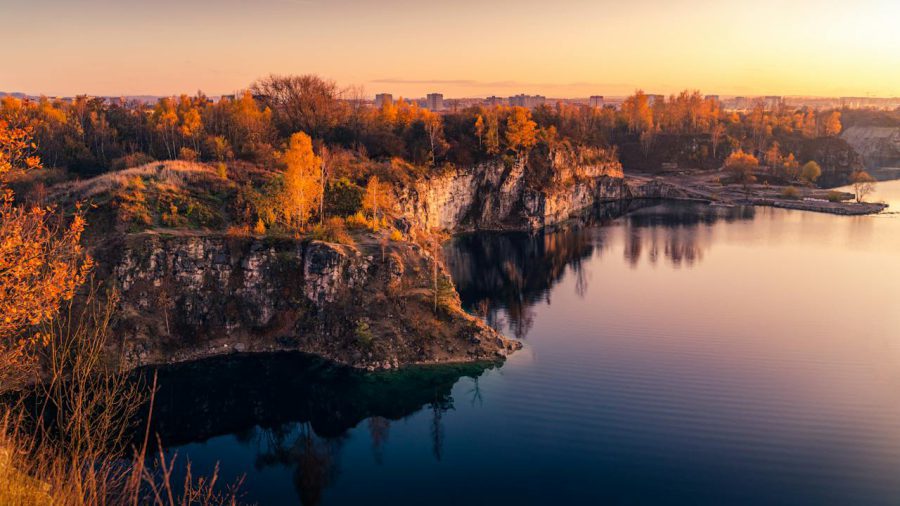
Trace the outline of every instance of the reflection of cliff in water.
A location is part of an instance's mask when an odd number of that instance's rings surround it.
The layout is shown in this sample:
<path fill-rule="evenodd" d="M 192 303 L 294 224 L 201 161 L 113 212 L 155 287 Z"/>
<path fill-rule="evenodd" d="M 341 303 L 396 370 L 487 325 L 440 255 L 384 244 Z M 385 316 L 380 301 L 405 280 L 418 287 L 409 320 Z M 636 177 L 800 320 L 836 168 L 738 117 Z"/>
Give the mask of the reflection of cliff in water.
<path fill-rule="evenodd" d="M 632 266 L 637 266 L 644 256 L 652 264 L 665 257 L 675 266 L 690 266 L 702 259 L 704 250 L 710 242 L 705 227 L 721 220 L 729 222 L 754 218 L 753 207 L 714 207 L 699 203 L 644 201 L 633 201 L 624 206 L 620 204 L 600 209 L 594 214 L 560 228 L 533 233 L 479 233 L 456 237 L 446 246 L 445 259 L 466 309 L 486 319 L 488 323 L 502 331 L 507 329 L 519 338 L 524 338 L 533 324 L 535 303 L 546 298 L 550 290 L 561 278 L 568 267 L 575 276 L 575 290 L 580 295 L 586 293 L 588 281 L 583 264 L 596 253 L 611 247 L 606 226 L 624 215 L 617 223 L 624 228 L 624 256 Z"/>
<path fill-rule="evenodd" d="M 689 267 L 702 260 L 704 251 L 708 248 L 710 241 L 707 227 L 721 221 L 729 223 L 742 220 L 752 220 L 755 215 L 755 208 L 751 206 L 717 207 L 697 203 L 665 202 L 650 208 L 636 210 L 623 219 L 626 230 L 624 256 L 631 266 L 636 267 L 644 255 L 649 263 L 655 264 L 663 257 L 676 267 Z"/>
<path fill-rule="evenodd" d="M 390 423 L 425 409 L 430 410 L 435 421 L 434 450 L 436 458 L 440 458 L 443 443 L 442 414 L 453 406 L 452 388 L 461 377 L 478 378 L 490 365 L 468 364 L 407 368 L 396 372 L 368 373 L 331 365 L 320 359 L 298 354 L 274 354 L 220 357 L 199 362 L 160 368 L 152 428 L 166 446 L 177 446 L 206 440 L 216 436 L 232 434 L 242 443 L 257 448 L 256 468 L 278 466 L 291 468 L 294 482 L 302 504 L 318 504 L 325 489 L 338 476 L 341 449 L 348 431 L 366 420 L 375 456 L 378 461 L 388 438 Z M 143 370 L 142 375 L 152 374 L 152 370 Z"/>

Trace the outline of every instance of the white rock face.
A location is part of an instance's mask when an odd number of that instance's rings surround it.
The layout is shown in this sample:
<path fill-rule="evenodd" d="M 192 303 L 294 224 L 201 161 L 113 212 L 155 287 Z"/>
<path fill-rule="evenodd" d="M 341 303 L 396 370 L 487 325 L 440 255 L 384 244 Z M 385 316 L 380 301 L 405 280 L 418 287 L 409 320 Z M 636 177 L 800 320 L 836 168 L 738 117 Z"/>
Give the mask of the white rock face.
<path fill-rule="evenodd" d="M 571 151 L 560 151 L 549 163 L 553 169 L 554 181 L 539 184 L 540 190 L 529 187 L 529 172 L 535 170 L 522 158 L 508 164 L 500 160 L 480 164 L 470 168 L 457 168 L 445 173 L 419 181 L 412 186 L 398 191 L 397 206 L 408 220 L 428 229 L 437 228 L 452 231 L 521 229 L 536 229 L 564 221 L 599 202 L 624 197 L 621 190 L 622 178 L 621 166 L 616 161 L 608 160 L 586 163 Z"/>

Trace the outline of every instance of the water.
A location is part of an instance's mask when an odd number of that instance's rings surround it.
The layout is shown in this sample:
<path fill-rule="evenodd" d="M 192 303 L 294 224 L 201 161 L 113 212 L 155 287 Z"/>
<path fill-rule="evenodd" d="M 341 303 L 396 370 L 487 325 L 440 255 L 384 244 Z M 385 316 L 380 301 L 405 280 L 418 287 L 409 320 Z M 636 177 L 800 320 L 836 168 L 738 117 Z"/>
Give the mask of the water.
<path fill-rule="evenodd" d="M 397 375 L 364 375 L 338 370 L 303 356 L 231 358 L 169 370 L 162 377 L 158 429 L 172 451 L 191 458 L 195 471 L 211 470 L 218 460 L 225 482 L 246 473 L 245 499 L 263 504 L 462 504 L 899 504 L 900 496 L 900 215 L 844 217 L 765 208 L 722 208 L 668 203 L 642 208 L 625 217 L 547 234 L 491 234 L 463 236 L 449 244 L 445 253 L 467 308 L 526 344 L 501 367 L 465 366 L 411 370 Z M 877 197 L 900 207 L 900 182 L 881 183 Z"/>

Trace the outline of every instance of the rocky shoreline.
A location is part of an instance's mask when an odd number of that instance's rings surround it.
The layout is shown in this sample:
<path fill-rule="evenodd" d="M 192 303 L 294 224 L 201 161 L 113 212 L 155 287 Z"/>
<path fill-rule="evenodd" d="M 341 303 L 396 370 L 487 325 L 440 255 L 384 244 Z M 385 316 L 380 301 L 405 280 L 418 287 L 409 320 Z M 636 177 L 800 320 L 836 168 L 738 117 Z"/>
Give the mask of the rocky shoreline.
<path fill-rule="evenodd" d="M 309 240 L 228 237 L 224 235 L 143 233 L 127 236 L 121 244 L 110 245 L 101 252 L 101 264 L 112 267 L 110 273 L 120 291 L 118 315 L 111 335 L 116 336 L 115 351 L 124 358 L 126 368 L 191 361 L 231 353 L 298 351 L 313 354 L 343 365 L 369 370 L 395 369 L 404 365 L 500 360 L 521 346 L 462 310 L 455 290 L 444 266 L 416 244 L 394 241 L 382 252 L 375 241 L 349 246 Z M 434 311 L 432 284 L 435 271 L 440 292 L 438 311 Z"/>
<path fill-rule="evenodd" d="M 721 174 L 708 172 L 694 173 L 687 172 L 682 174 L 662 175 L 628 175 L 626 185 L 638 188 L 640 193 L 652 198 L 699 201 L 722 206 L 747 205 L 763 206 L 849 216 L 876 214 L 888 208 L 888 204 L 877 202 L 855 202 L 851 193 L 808 186 L 780 186 L 760 184 L 742 185 L 723 185 L 718 180 Z M 659 197 L 653 197 L 649 188 L 658 188 Z M 785 196 L 786 188 L 791 188 L 792 195 Z M 835 196 L 839 200 L 831 200 Z"/>
<path fill-rule="evenodd" d="M 116 329 L 117 347 L 129 367 L 184 362 L 233 353 L 300 351 L 363 370 L 390 370 L 408 365 L 501 360 L 522 345 L 505 337 L 461 309 L 456 289 L 442 262 L 413 242 L 392 241 L 383 250 L 380 239 L 369 233 L 356 233 L 354 246 L 290 238 L 232 237 L 220 233 L 177 231 L 170 233 L 144 232 L 104 243 L 99 257 L 120 289 L 121 297 Z M 885 204 L 848 202 L 849 193 L 838 202 L 826 200 L 828 191 L 802 186 L 792 198 L 780 196 L 785 187 L 720 185 L 716 174 L 624 175 L 617 163 L 578 165 L 565 158 L 555 160 L 555 173 L 567 176 L 535 189 L 529 180 L 527 163 L 492 163 L 448 171 L 398 190 L 396 200 L 402 229 L 439 230 L 453 234 L 475 231 L 536 230 L 558 226 L 600 208 L 647 200 L 688 200 L 722 206 L 755 205 L 847 215 L 872 214 L 885 209 Z M 441 290 L 439 311 L 433 311 L 434 284 Z M 431 277 L 437 270 L 437 284 Z"/>

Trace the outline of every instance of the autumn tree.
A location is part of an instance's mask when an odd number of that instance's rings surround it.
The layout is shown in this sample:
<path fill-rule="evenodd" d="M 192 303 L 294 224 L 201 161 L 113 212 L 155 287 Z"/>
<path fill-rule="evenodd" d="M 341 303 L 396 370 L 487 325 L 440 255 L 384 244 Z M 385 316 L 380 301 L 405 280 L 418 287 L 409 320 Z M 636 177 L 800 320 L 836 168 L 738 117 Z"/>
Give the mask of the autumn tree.
<path fill-rule="evenodd" d="M 495 108 L 488 113 L 486 123 L 487 123 L 484 144 L 485 150 L 488 155 L 496 155 L 500 153 L 500 120 L 497 109 Z"/>
<path fill-rule="evenodd" d="M 446 147 L 446 143 L 443 138 L 441 117 L 433 112 L 423 109 L 421 118 L 428 136 L 431 156 L 431 166 L 436 165 L 436 158 L 438 149 L 442 151 Z"/>
<path fill-rule="evenodd" d="M 854 191 L 855 199 L 857 203 L 862 203 L 867 196 L 874 192 L 875 188 L 875 179 L 865 171 L 861 170 L 853 172 L 850 177 L 850 181 Z"/>
<path fill-rule="evenodd" d="M 347 105 L 339 101 L 341 93 L 335 82 L 315 75 L 291 75 L 285 76 L 273 74 L 257 81 L 251 87 L 252 91 L 267 106 L 273 111 L 273 118 L 279 130 L 284 133 L 300 131 L 307 132 L 312 138 L 322 139 L 350 113 Z"/>
<path fill-rule="evenodd" d="M 787 178 L 792 180 L 796 179 L 800 177 L 800 168 L 799 163 L 794 156 L 793 153 L 789 153 L 787 157 L 784 157 L 781 164 L 782 170 Z"/>
<path fill-rule="evenodd" d="M 536 144 L 537 140 L 537 124 L 532 120 L 530 111 L 523 107 L 514 107 L 507 121 L 506 140 L 508 147 L 520 156 Z"/>
<path fill-rule="evenodd" d="M 804 164 L 800 170 L 800 178 L 804 181 L 810 184 L 814 183 L 817 179 L 821 176 L 822 170 L 818 163 L 814 161 L 810 161 Z"/>
<path fill-rule="evenodd" d="M 371 219 L 377 222 L 379 215 L 384 213 L 390 206 L 392 201 L 390 197 L 391 191 L 391 186 L 387 183 L 382 183 L 377 176 L 370 176 L 363 195 L 362 202 L 363 209 L 370 214 Z"/>
<path fill-rule="evenodd" d="M 749 193 L 749 185 L 755 182 L 756 178 L 753 173 L 759 167 L 759 160 L 754 156 L 739 149 L 731 153 L 725 162 L 724 169 L 734 176 L 736 182 L 744 186 L 745 191 Z"/>
<path fill-rule="evenodd" d="M 478 114 L 474 125 L 475 133 L 478 139 L 479 143 L 479 148 L 482 148 L 485 131 L 485 125 L 483 117 L 481 114 Z"/>
<path fill-rule="evenodd" d="M 825 121 L 825 136 L 836 136 L 840 134 L 842 130 L 841 115 L 841 111 L 832 111 L 827 117 Z"/>
<path fill-rule="evenodd" d="M 627 122 L 630 132 L 642 132 L 648 130 L 653 124 L 653 117 L 649 102 L 649 97 L 645 94 L 643 90 L 638 90 L 624 101 L 621 107 L 621 111 Z"/>
<path fill-rule="evenodd" d="M 712 129 L 710 134 L 711 136 L 712 152 L 714 159 L 717 155 L 717 151 L 722 138 L 726 131 L 726 129 L 724 125 L 720 123 L 716 123 Z"/>
<path fill-rule="evenodd" d="M 178 150 L 177 146 L 178 120 L 177 110 L 171 99 L 167 98 L 162 98 L 158 102 L 151 116 L 151 123 L 155 131 L 159 136 L 165 148 L 167 159 L 174 159 Z"/>
<path fill-rule="evenodd" d="M 774 170 L 776 168 L 781 164 L 782 160 L 782 156 L 779 145 L 776 141 L 765 153 L 765 160 L 768 167 Z"/>
<path fill-rule="evenodd" d="M 297 230 L 303 229 L 308 221 L 311 214 L 318 207 L 323 196 L 321 181 L 322 159 L 313 152 L 311 139 L 305 132 L 297 132 L 291 136 L 288 147 L 281 157 L 281 161 L 285 166 L 283 177 L 283 186 L 278 200 L 281 206 L 281 211 L 288 226 Z"/>
<path fill-rule="evenodd" d="M 31 366 L 32 351 L 46 337 L 35 331 L 38 325 L 47 321 L 56 315 L 62 302 L 72 298 L 77 287 L 82 284 L 92 264 L 80 244 L 80 239 L 85 223 L 79 211 L 68 225 L 49 208 L 15 206 L 13 192 L 5 186 L 8 177 L 15 172 L 41 169 L 40 159 L 33 154 L 35 148 L 29 128 L 12 127 L 5 121 L 0 120 L 0 312 L 3 316 L 0 320 L 0 384 L 15 380 Z"/>

